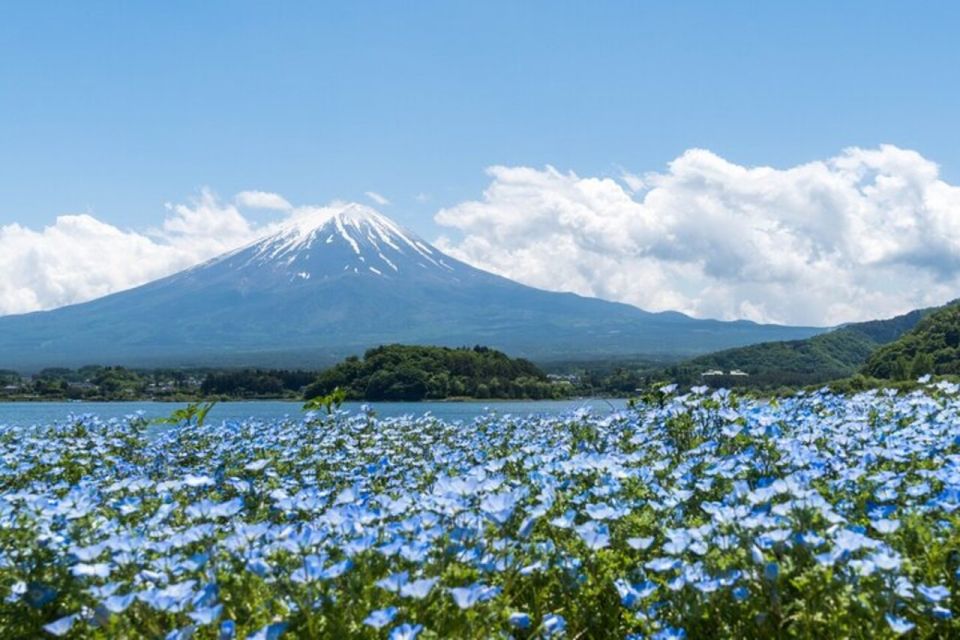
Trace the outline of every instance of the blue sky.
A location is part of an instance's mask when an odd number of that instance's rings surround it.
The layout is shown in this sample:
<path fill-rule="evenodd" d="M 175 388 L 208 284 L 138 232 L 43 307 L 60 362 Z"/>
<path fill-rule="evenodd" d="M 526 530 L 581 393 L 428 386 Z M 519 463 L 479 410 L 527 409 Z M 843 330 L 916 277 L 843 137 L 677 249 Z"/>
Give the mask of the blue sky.
<path fill-rule="evenodd" d="M 0 11 L 0 195 L 0 315 L 62 306 L 147 282 L 259 237 L 281 219 L 336 200 L 373 203 L 368 191 L 387 198 L 378 208 L 462 260 L 532 285 L 623 301 L 651 310 L 677 309 L 696 316 L 820 325 L 892 315 L 960 296 L 960 87 L 959 4 L 946 2 L 334 2 L 7 2 Z"/>
<path fill-rule="evenodd" d="M 389 214 L 430 236 L 435 210 L 481 194 L 488 165 L 554 166 L 592 176 L 658 170 L 689 147 L 705 147 L 738 164 L 785 166 L 834 155 L 846 146 L 894 143 L 940 163 L 945 179 L 960 180 L 960 88 L 955 81 L 960 62 L 960 12 L 956 3 L 862 2 L 763 3 L 747 2 L 352 2 L 346 3 L 241 2 L 6 3 L 0 27 L 0 223 L 47 224 L 58 214 L 85 211 L 117 225 L 136 227 L 156 222 L 165 201 L 180 201 L 203 186 L 228 195 L 247 188 L 279 192 L 297 203 L 361 198 L 370 189 L 393 200 Z"/>

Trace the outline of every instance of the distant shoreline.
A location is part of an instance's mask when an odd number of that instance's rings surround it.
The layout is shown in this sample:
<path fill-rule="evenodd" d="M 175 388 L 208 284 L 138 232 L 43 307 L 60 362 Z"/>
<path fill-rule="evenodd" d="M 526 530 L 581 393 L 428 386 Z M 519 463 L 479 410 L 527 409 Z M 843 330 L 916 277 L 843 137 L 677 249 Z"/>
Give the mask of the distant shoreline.
<path fill-rule="evenodd" d="M 282 402 L 301 406 L 305 400 L 286 397 L 268 398 L 219 398 L 160 399 L 156 398 L 128 399 L 88 399 L 76 400 L 61 398 L 0 398 L 0 404 L 35 404 L 52 403 L 76 405 L 135 404 L 152 403 L 162 405 L 215 401 L 219 403 L 239 403 Z M 573 402 L 595 400 L 611 401 L 629 399 L 625 396 L 578 396 L 552 399 L 508 398 L 474 398 L 466 397 L 416 400 L 348 400 L 345 404 L 359 405 L 368 404 L 408 404 L 412 405 L 429 404 L 501 404 L 508 403 L 527 404 L 549 402 Z"/>

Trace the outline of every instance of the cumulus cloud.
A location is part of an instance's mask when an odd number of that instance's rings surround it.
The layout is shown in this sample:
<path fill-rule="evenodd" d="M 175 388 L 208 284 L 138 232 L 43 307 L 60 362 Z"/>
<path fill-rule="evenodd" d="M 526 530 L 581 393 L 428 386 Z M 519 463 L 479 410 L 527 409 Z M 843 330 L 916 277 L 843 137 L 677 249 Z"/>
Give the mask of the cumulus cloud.
<path fill-rule="evenodd" d="M 691 149 L 672 161 L 665 172 L 621 175 L 619 179 L 583 177 L 556 169 L 494 166 L 487 171 L 492 179 L 482 198 L 438 211 L 435 221 L 459 232 L 457 237 L 441 237 L 440 248 L 467 262 L 535 286 L 624 301 L 651 310 L 677 309 L 699 317 L 744 318 L 768 322 L 822 325 L 886 316 L 953 299 L 960 291 L 960 189 L 941 180 L 937 165 L 916 152 L 887 145 L 874 149 L 849 148 L 832 158 L 783 169 L 739 166 L 707 150 Z"/>
<path fill-rule="evenodd" d="M 389 205 L 390 201 L 385 197 L 377 192 L 372 191 L 368 191 L 364 193 L 369 199 L 378 205 L 383 206 Z"/>
<path fill-rule="evenodd" d="M 167 205 L 167 215 L 159 228 L 143 231 L 125 230 L 101 221 L 90 215 L 62 215 L 41 231 L 14 224 L 0 227 L 0 272 L 5 275 L 0 281 L 0 315 L 42 310 L 84 301 L 142 284 L 170 274 L 245 244 L 275 229 L 278 222 L 257 225 L 246 219 L 234 205 L 222 202 L 206 189 L 188 203 Z"/>
<path fill-rule="evenodd" d="M 283 211 L 292 209 L 292 205 L 284 198 L 278 194 L 269 192 L 259 191 L 244 191 L 237 194 L 234 199 L 238 206 L 247 208 Z"/>

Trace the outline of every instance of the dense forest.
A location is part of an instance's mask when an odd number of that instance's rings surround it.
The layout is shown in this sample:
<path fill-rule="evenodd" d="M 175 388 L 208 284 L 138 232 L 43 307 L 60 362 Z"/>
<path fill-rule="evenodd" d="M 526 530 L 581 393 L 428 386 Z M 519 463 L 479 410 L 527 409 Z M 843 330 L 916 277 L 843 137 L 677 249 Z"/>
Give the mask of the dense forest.
<path fill-rule="evenodd" d="M 360 358 L 354 356 L 323 372 L 307 388 L 305 396 L 309 398 L 325 395 L 337 388 L 343 389 L 350 399 L 408 401 L 456 397 L 522 399 L 540 399 L 561 397 L 569 391 L 570 385 L 551 381 L 538 367 L 528 360 L 511 358 L 501 352 L 485 347 L 462 348 L 398 345 L 389 345 L 370 349 Z"/>
<path fill-rule="evenodd" d="M 793 387 L 820 384 L 854 375 L 879 347 L 896 339 L 914 327 L 933 309 L 922 309 L 889 319 L 855 323 L 803 340 L 764 343 L 705 355 L 663 368 L 658 374 L 660 378 L 685 385 L 706 384 L 713 386 L 766 388 Z"/>
<path fill-rule="evenodd" d="M 57 368 L 44 369 L 30 376 L 24 376 L 13 370 L 0 370 L 0 400 L 80 400 L 103 401 L 148 399 L 155 400 L 184 401 L 203 398 L 244 399 L 267 398 L 299 398 L 305 386 L 317 377 L 316 371 L 274 369 L 270 370 L 257 369 L 201 370 L 157 369 L 149 370 L 107 366 L 87 366 L 79 369 Z"/>
<path fill-rule="evenodd" d="M 955 302 L 928 315 L 911 330 L 898 339 L 876 350 L 863 366 L 862 373 L 867 376 L 890 380 L 911 380 L 927 374 L 946 375 L 960 375 L 960 303 Z"/>
<path fill-rule="evenodd" d="M 380 346 L 321 371 L 276 369 L 139 369 L 93 365 L 78 369 L 48 368 L 26 377 L 13 370 L 0 370 L 0 400 L 160 400 L 310 398 L 325 395 L 339 386 L 353 400 L 416 400 L 454 398 L 543 399 L 573 396 L 631 396 L 654 383 L 673 382 L 686 386 L 701 385 L 779 390 L 830 383 L 852 391 L 873 387 L 886 381 L 912 381 L 925 374 L 960 375 L 960 301 L 941 308 L 918 310 L 890 319 L 850 324 L 805 340 L 766 343 L 722 351 L 678 362 L 644 356 L 626 356 L 596 361 L 554 361 L 540 366 L 486 347 L 458 348 L 399 345 Z"/>

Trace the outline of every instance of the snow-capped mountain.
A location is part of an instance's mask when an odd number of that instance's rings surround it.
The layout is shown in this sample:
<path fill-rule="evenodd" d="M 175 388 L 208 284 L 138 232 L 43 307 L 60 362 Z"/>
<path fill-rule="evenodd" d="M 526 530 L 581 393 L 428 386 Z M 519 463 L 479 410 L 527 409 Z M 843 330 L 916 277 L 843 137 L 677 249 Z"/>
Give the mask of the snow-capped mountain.
<path fill-rule="evenodd" d="M 649 313 L 628 305 L 528 287 L 455 260 L 377 211 L 357 204 L 343 207 L 319 209 L 296 218 L 263 239 L 185 271 L 133 289 L 62 309 L 0 318 L 0 367 L 28 369 L 44 366 L 75 366 L 92 363 L 141 365 L 253 365 L 320 366 L 342 356 L 384 343 L 459 345 L 483 344 L 532 358 L 595 356 L 614 354 L 693 354 L 763 341 L 802 338 L 818 333 L 817 329 L 693 319 L 675 312 Z"/>
<path fill-rule="evenodd" d="M 342 208 L 323 208 L 307 212 L 288 222 L 276 232 L 250 245 L 183 272 L 183 277 L 188 278 L 195 272 L 208 272 L 212 269 L 222 270 L 275 285 L 284 280 L 292 282 L 312 280 L 328 281 L 344 277 L 363 276 L 400 280 L 431 278 L 449 279 L 465 275 L 471 268 L 444 255 L 416 235 L 371 208 L 356 204 L 349 204 Z"/>

